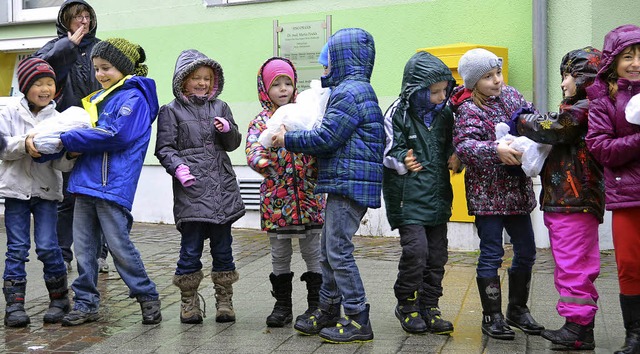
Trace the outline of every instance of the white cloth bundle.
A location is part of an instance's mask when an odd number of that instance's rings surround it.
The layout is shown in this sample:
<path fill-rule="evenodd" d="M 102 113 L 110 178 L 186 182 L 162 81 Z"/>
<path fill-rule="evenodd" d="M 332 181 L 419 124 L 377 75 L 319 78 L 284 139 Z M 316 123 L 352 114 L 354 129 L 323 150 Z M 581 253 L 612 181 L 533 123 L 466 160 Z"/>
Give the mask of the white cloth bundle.
<path fill-rule="evenodd" d="M 35 134 L 33 140 L 36 149 L 42 154 L 54 154 L 60 152 L 63 147 L 60 138 L 61 133 L 69 131 L 73 129 L 82 128 L 91 128 L 90 116 L 85 110 L 79 107 L 70 107 L 63 112 L 55 117 L 44 120 L 35 126 L 29 133 Z"/>
<path fill-rule="evenodd" d="M 261 134 L 258 140 L 260 144 L 268 148 L 272 147 L 272 137 L 276 134 L 280 132 L 281 125 L 284 125 L 288 131 L 297 130 L 310 130 L 319 126 L 322 120 L 330 94 L 330 90 L 326 88 L 322 88 L 319 80 L 312 80 L 310 84 L 310 88 L 297 95 L 296 102 L 285 105 L 278 108 L 269 119 L 266 124 L 267 128 Z"/>
<path fill-rule="evenodd" d="M 637 94 L 631 98 L 627 104 L 625 110 L 625 117 L 628 122 L 633 124 L 640 125 L 640 94 Z"/>
<path fill-rule="evenodd" d="M 505 123 L 498 123 L 496 126 L 496 137 L 498 141 L 503 140 L 512 140 L 510 147 L 523 153 L 521 160 L 521 167 L 527 176 L 532 177 L 538 176 L 544 164 L 544 163 L 552 148 L 552 145 L 536 143 L 536 142 L 524 136 L 515 137 L 509 133 L 510 127 Z"/>

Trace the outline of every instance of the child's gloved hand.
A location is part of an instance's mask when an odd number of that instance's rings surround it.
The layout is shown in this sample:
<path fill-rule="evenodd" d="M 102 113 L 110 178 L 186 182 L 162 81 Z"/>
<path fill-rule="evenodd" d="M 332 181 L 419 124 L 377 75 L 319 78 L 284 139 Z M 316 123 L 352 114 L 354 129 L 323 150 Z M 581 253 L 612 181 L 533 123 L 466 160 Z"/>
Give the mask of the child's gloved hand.
<path fill-rule="evenodd" d="M 219 132 L 225 133 L 229 131 L 230 130 L 230 126 L 228 120 L 224 118 L 220 117 L 215 117 L 214 120 L 214 124 L 216 128 Z"/>
<path fill-rule="evenodd" d="M 189 187 L 195 183 L 196 178 L 190 173 L 190 168 L 186 165 L 182 164 L 177 167 L 175 172 L 175 176 L 180 182 L 184 187 Z"/>

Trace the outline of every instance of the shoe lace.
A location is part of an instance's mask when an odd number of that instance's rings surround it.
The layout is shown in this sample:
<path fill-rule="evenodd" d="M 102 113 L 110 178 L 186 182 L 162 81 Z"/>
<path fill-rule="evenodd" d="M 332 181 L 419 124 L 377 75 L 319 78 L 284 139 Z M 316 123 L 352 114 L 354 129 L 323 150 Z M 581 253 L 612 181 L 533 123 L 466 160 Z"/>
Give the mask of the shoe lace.
<path fill-rule="evenodd" d="M 202 314 L 203 318 L 206 318 L 206 302 L 204 298 L 200 293 L 196 291 L 196 293 L 191 298 L 188 304 L 186 304 L 186 309 L 189 311 L 193 310 L 193 308 L 198 308 L 197 303 L 198 299 L 201 301 L 202 305 L 202 309 L 199 309 L 199 311 Z"/>

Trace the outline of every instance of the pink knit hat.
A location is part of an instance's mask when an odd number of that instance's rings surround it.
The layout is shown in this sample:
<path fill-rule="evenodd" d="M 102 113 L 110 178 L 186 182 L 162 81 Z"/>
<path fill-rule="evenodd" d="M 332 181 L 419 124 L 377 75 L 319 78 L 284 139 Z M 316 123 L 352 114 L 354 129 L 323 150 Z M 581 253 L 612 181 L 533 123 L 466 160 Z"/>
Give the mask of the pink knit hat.
<path fill-rule="evenodd" d="M 268 62 L 264 67 L 262 73 L 263 81 L 267 92 L 275 79 L 279 76 L 284 75 L 290 78 L 293 84 L 294 82 L 294 72 L 292 66 L 288 63 L 279 59 L 275 59 Z"/>

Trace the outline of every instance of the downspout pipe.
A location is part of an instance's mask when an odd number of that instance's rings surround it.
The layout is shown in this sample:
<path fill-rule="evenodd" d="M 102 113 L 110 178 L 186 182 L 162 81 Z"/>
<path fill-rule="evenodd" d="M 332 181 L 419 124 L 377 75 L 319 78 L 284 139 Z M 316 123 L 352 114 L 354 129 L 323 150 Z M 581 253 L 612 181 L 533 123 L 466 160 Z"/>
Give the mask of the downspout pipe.
<path fill-rule="evenodd" d="M 546 113 L 548 109 L 548 94 L 547 90 L 548 76 L 548 41 L 547 28 L 548 24 L 547 17 L 547 0 L 533 0 L 533 39 L 532 37 L 533 45 L 533 102 L 536 108 L 542 113 Z"/>

